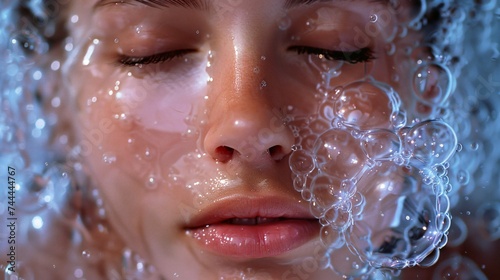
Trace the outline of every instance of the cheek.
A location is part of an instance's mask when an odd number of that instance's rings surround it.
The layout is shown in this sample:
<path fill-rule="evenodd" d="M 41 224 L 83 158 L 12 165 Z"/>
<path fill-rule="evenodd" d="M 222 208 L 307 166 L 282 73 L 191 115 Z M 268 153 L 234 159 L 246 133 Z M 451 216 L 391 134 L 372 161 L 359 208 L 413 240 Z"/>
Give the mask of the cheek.
<path fill-rule="evenodd" d="M 92 83 L 74 83 L 76 92 L 78 92 L 78 113 L 76 131 L 80 134 L 78 144 L 87 164 L 103 194 L 116 215 L 121 216 L 123 212 L 132 220 L 131 224 L 139 223 L 140 209 L 145 208 L 146 195 L 147 191 L 154 189 L 162 182 L 166 185 L 171 185 L 174 166 L 183 164 L 183 157 L 196 151 L 196 139 L 197 122 L 193 119 L 198 109 L 197 104 L 201 104 L 203 93 L 198 85 L 193 84 L 189 87 L 182 87 L 182 81 L 170 85 L 165 82 L 152 83 L 130 77 L 117 72 L 97 78 L 88 71 L 81 71 L 78 76 L 84 81 L 92 81 Z M 166 199 L 173 195 L 180 198 L 180 194 L 161 194 Z M 171 201 L 165 205 L 175 205 Z M 176 188 L 168 188 L 175 192 Z"/>
<path fill-rule="evenodd" d="M 138 80 L 134 75 L 116 72 L 104 78 L 97 78 L 84 71 L 90 77 L 83 77 L 84 80 L 93 80 L 92 85 L 87 86 L 81 85 L 79 90 L 78 101 L 80 109 L 79 116 L 79 128 L 83 155 L 88 156 L 94 165 L 106 165 L 116 167 L 145 184 L 155 185 L 155 178 L 166 177 L 170 172 L 169 167 L 179 160 L 180 156 L 196 150 L 196 135 L 201 121 L 197 117 L 199 111 L 203 104 L 204 88 L 198 83 L 189 83 L 188 78 L 169 77 L 164 72 L 154 75 L 155 79 L 145 76 Z M 204 80 L 200 75 L 196 76 L 196 81 Z"/>

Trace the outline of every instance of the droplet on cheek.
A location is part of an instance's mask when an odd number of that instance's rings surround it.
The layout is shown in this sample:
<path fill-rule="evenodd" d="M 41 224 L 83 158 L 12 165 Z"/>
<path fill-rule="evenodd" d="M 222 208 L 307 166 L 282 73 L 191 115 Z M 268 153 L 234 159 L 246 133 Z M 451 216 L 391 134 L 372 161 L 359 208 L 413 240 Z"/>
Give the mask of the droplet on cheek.
<path fill-rule="evenodd" d="M 158 185 L 158 178 L 156 176 L 152 175 L 148 176 L 148 177 L 145 185 L 147 189 L 156 189 Z"/>
<path fill-rule="evenodd" d="M 116 156 L 112 153 L 104 153 L 102 157 L 104 163 L 108 164 L 112 164 L 116 162 L 117 160 Z"/>

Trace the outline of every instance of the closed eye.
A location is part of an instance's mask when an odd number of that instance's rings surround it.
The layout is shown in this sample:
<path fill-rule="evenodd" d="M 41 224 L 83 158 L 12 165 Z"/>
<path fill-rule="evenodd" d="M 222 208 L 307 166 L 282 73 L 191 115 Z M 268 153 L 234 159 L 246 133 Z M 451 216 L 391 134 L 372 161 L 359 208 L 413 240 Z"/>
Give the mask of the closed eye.
<path fill-rule="evenodd" d="M 300 54 L 316 55 L 321 58 L 323 58 L 328 60 L 343 61 L 353 64 L 368 62 L 376 58 L 373 54 L 372 49 L 367 47 L 354 51 L 343 51 L 331 50 L 313 47 L 303 46 L 293 46 L 288 48 L 289 51 L 294 51 Z"/>
<path fill-rule="evenodd" d="M 155 64 L 168 61 L 178 57 L 182 57 L 188 53 L 197 52 L 193 49 L 182 49 L 180 50 L 175 50 L 143 57 L 121 56 L 118 60 L 119 63 L 124 66 L 134 66 L 151 64 Z"/>

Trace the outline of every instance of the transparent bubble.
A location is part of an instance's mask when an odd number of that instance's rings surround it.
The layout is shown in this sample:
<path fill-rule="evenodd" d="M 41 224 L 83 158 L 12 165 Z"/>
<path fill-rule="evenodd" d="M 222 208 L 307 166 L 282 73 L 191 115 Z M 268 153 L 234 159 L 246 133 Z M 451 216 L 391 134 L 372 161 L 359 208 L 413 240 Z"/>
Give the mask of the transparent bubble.
<path fill-rule="evenodd" d="M 311 192 L 310 190 L 306 188 L 307 189 L 303 189 L 301 193 L 302 198 L 306 201 L 311 201 L 312 197 L 313 197 Z"/>
<path fill-rule="evenodd" d="M 453 219 L 448 235 L 448 241 L 449 245 L 453 247 L 457 247 L 461 245 L 465 240 L 467 236 L 468 232 L 468 231 L 467 227 L 465 223 L 460 217 L 455 217 L 454 215 Z"/>
<path fill-rule="evenodd" d="M 359 192 L 356 192 L 351 199 L 352 205 L 352 213 L 355 219 L 361 218 L 361 214 L 362 214 L 366 204 L 366 200 L 364 196 Z"/>
<path fill-rule="evenodd" d="M 438 164 L 442 164 L 450 158 L 454 153 L 456 149 L 457 141 L 456 135 L 453 129 L 447 124 L 441 121 L 436 121 L 432 120 L 430 121 L 426 121 L 416 124 L 408 133 L 405 138 L 405 145 L 408 150 L 412 152 L 413 158 L 429 166 Z"/>
<path fill-rule="evenodd" d="M 349 247 L 356 252 L 357 256 L 364 256 L 367 251 L 369 252 L 373 251 L 373 245 L 371 241 L 372 230 L 370 225 L 363 221 L 356 221 L 347 233 L 346 236 L 349 243 Z"/>
<path fill-rule="evenodd" d="M 303 177 L 299 176 L 295 176 L 293 180 L 294 189 L 300 192 L 304 189 L 306 185 L 305 184 L 305 179 Z"/>
<path fill-rule="evenodd" d="M 322 103 L 320 107 L 320 113 L 322 118 L 331 122 L 335 117 L 335 104 L 331 102 L 327 101 L 323 103 Z"/>
<path fill-rule="evenodd" d="M 433 279 L 467 279 L 486 280 L 487 278 L 478 266 L 471 260 L 463 256 L 459 256 L 455 255 L 438 263 L 433 275 Z"/>
<path fill-rule="evenodd" d="M 336 230 L 329 226 L 323 226 L 321 229 L 320 236 L 321 242 L 322 242 L 324 246 L 332 248 L 339 248 L 343 245 L 345 241 L 342 233 L 337 230 Z"/>
<path fill-rule="evenodd" d="M 427 1 L 421 0 L 416 1 L 412 2 L 412 9 L 403 9 L 402 11 L 398 10 L 399 11 L 398 18 L 402 24 L 402 25 L 406 26 L 407 25 L 411 26 L 414 29 L 418 29 L 416 27 L 424 15 L 427 9 Z"/>
<path fill-rule="evenodd" d="M 334 220 L 331 221 L 331 225 L 333 229 L 335 229 L 339 231 L 345 231 L 348 227 L 352 225 L 353 222 L 352 215 L 349 211 L 344 211 L 340 209 L 339 209 L 336 216 Z"/>
<path fill-rule="evenodd" d="M 396 110 L 397 106 L 393 101 L 393 97 L 394 93 L 378 84 L 363 81 L 359 82 L 355 82 L 349 85 L 345 86 L 343 91 L 336 103 L 336 113 L 345 125 L 351 127 L 363 130 L 381 128 L 390 128 L 391 124 L 391 117 Z"/>
<path fill-rule="evenodd" d="M 438 106 L 443 104 L 448 98 L 452 90 L 453 84 L 453 78 L 449 69 L 445 66 L 435 63 L 424 63 L 415 69 L 413 80 L 413 92 L 420 102 L 429 106 Z"/>
<path fill-rule="evenodd" d="M 366 160 L 364 153 L 359 145 L 357 140 L 348 132 L 337 129 L 331 129 L 320 136 L 316 142 L 314 152 L 319 169 L 329 175 L 342 179 L 349 179 L 354 177 L 364 168 Z"/>
<path fill-rule="evenodd" d="M 315 120 L 309 123 L 308 127 L 311 131 L 313 133 L 317 135 L 323 134 L 326 131 L 331 128 L 330 124 L 328 122 L 321 120 Z"/>
<path fill-rule="evenodd" d="M 400 153 L 401 147 L 401 142 L 398 135 L 389 130 L 375 130 L 367 133 L 362 137 L 361 142 L 361 146 L 368 158 L 375 160 L 393 160 Z"/>
<path fill-rule="evenodd" d="M 385 162 L 380 165 L 374 167 L 366 171 L 360 179 L 358 183 L 358 191 L 369 201 L 367 202 L 380 203 L 385 199 L 395 199 L 390 195 L 398 196 L 401 194 L 402 188 L 402 183 L 404 182 L 406 174 L 404 173 L 403 168 L 396 165 L 390 162 Z M 382 208 L 384 209 L 377 209 L 376 212 L 383 211 L 389 211 L 389 209 Z M 409 185 L 404 187 L 410 187 Z"/>
<path fill-rule="evenodd" d="M 44 42 L 41 36 L 34 31 L 30 28 L 25 27 L 12 36 L 11 43 L 20 48 L 24 52 L 28 54 L 37 53 L 41 53 L 45 52 L 48 46 Z"/>
<path fill-rule="evenodd" d="M 321 175 L 314 178 L 312 184 L 311 191 L 314 197 L 315 202 L 322 208 L 330 208 L 337 205 L 342 202 L 346 197 L 346 190 L 342 186 L 342 182 L 340 179 L 330 176 Z"/>
<path fill-rule="evenodd" d="M 440 254 L 440 253 L 439 249 L 434 249 L 430 254 L 426 256 L 423 260 L 419 261 L 419 265 L 423 267 L 429 267 L 433 265 L 438 261 Z"/>
<path fill-rule="evenodd" d="M 332 266 L 334 271 L 345 278 L 354 277 L 358 277 L 364 275 L 368 273 L 370 268 L 368 262 L 361 260 L 359 256 L 349 250 L 345 247 L 336 250 L 331 253 L 332 256 L 339 256 L 332 258 Z"/>
<path fill-rule="evenodd" d="M 491 202 L 485 204 L 480 207 L 477 212 L 477 216 L 480 220 L 482 229 L 486 237 L 491 240 L 496 240 L 500 238 L 500 202 Z"/>
<path fill-rule="evenodd" d="M 390 44 L 387 44 L 385 48 L 386 52 L 387 55 L 391 56 L 395 54 L 397 49 L 396 46 L 396 44 L 392 43 L 388 43 Z"/>
<path fill-rule="evenodd" d="M 315 200 L 311 201 L 309 205 L 310 207 L 310 211 L 311 213 L 314 217 L 320 219 L 318 218 L 322 217 L 325 211 L 325 209 L 319 205 Z"/>
<path fill-rule="evenodd" d="M 314 167 L 315 169 L 315 164 L 313 156 L 307 151 L 303 150 L 296 150 L 290 155 L 289 162 L 290 167 L 295 174 L 300 175 L 306 175 L 313 171 Z"/>

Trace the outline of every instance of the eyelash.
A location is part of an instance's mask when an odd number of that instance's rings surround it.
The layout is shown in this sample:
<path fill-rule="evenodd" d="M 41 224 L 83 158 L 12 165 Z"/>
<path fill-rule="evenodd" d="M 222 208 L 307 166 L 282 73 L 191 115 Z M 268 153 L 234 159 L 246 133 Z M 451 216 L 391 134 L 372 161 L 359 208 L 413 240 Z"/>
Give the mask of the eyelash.
<path fill-rule="evenodd" d="M 345 61 L 352 64 L 367 62 L 376 59 L 371 49 L 366 47 L 352 52 L 336 51 L 319 48 L 303 46 L 296 46 L 288 48 L 290 51 L 294 51 L 299 54 L 320 55 L 328 60 Z M 186 49 L 184 50 L 177 50 L 166 52 L 144 57 L 136 57 L 124 56 L 119 59 L 119 64 L 126 66 L 132 66 L 152 64 L 163 63 L 161 62 L 169 61 L 175 58 L 181 57 L 196 50 L 191 49 Z"/>
<path fill-rule="evenodd" d="M 366 47 L 355 51 L 350 52 L 344 51 L 338 51 L 330 50 L 319 48 L 303 46 L 294 46 L 289 48 L 290 51 L 294 51 L 300 54 L 316 55 L 321 56 L 328 60 L 345 61 L 351 64 L 355 64 L 359 63 L 368 62 L 376 59 L 371 48 Z"/>
<path fill-rule="evenodd" d="M 149 56 L 142 57 L 138 57 L 122 56 L 119 60 L 119 64 L 126 66 L 132 66 L 152 64 L 163 63 L 161 62 L 169 61 L 175 58 L 184 56 L 189 53 L 195 52 L 197 50 L 189 49 L 184 49 L 182 50 L 177 50 L 156 54 Z"/>

